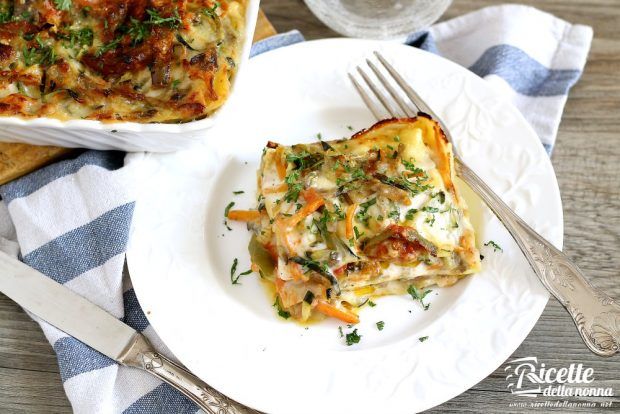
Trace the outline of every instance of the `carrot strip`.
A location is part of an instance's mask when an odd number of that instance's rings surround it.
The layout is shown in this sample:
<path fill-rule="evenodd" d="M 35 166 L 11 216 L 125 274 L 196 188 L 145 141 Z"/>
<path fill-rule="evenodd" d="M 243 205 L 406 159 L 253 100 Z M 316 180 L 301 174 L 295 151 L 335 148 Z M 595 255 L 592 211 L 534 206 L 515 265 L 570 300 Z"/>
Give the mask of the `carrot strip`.
<path fill-rule="evenodd" d="M 328 316 L 336 318 L 350 324 L 356 324 L 359 322 L 359 318 L 356 314 L 342 310 L 326 302 L 319 301 L 316 306 L 316 310 Z"/>
<path fill-rule="evenodd" d="M 287 190 L 288 186 L 285 182 L 281 184 L 273 187 L 269 187 L 262 189 L 262 193 L 265 194 L 271 194 L 283 192 Z"/>
<path fill-rule="evenodd" d="M 355 203 L 347 207 L 346 211 L 345 232 L 346 238 L 349 239 L 353 238 L 353 218 L 358 205 L 359 204 Z"/>
<path fill-rule="evenodd" d="M 258 220 L 260 217 L 260 212 L 255 210 L 230 210 L 228 213 L 227 218 L 231 220 L 247 222 Z"/>
<path fill-rule="evenodd" d="M 284 179 L 286 175 L 286 171 L 287 167 L 284 157 L 284 147 L 279 145 L 275 152 L 274 157 L 275 155 L 275 164 L 278 175 L 280 179 Z"/>
<path fill-rule="evenodd" d="M 322 197 L 318 196 L 318 198 L 314 199 L 300 209 L 297 213 L 292 216 L 287 220 L 287 224 L 291 227 L 293 227 L 303 220 L 303 219 L 311 214 L 325 204 L 325 201 Z"/>
<path fill-rule="evenodd" d="M 314 201 L 322 198 L 320 195 L 314 188 L 310 187 L 310 188 L 303 190 L 302 194 L 306 202 L 310 203 Z"/>

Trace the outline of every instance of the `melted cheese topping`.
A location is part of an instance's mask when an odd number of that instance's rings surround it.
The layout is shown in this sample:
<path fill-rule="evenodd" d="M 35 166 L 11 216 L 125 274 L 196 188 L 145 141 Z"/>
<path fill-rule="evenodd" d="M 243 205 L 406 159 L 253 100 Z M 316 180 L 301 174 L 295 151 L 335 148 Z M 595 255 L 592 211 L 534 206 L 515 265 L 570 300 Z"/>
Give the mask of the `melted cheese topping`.
<path fill-rule="evenodd" d="M 244 32 L 246 0 L 223 1 L 201 0 L 118 0 L 61 0 L 0 1 L 0 114 L 5 116 L 46 117 L 61 119 L 91 119 L 105 121 L 164 122 L 184 122 L 206 117 L 222 105 L 229 93 L 231 80 L 235 73 Z"/>
<path fill-rule="evenodd" d="M 302 319 L 309 314 L 301 311 L 311 304 L 325 313 L 325 303 L 342 312 L 353 312 L 352 306 L 362 304 L 371 296 L 405 292 L 410 285 L 422 287 L 432 284 L 447 286 L 480 269 L 480 261 L 466 207 L 453 184 L 452 152 L 436 122 L 423 117 L 412 119 L 384 121 L 350 139 L 284 147 L 272 143 L 265 149 L 258 178 L 260 222 L 256 228 L 256 240 L 277 257 L 276 287 L 281 305 L 294 316 Z"/>

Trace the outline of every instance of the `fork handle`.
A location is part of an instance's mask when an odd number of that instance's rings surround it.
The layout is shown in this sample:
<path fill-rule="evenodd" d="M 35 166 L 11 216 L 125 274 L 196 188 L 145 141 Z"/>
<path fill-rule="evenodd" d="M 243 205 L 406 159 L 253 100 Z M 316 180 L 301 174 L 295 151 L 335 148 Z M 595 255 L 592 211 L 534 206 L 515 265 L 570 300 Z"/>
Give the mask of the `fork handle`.
<path fill-rule="evenodd" d="M 457 173 L 485 202 L 503 224 L 514 239 L 544 286 L 550 291 L 569 312 L 584 342 L 591 351 L 602 356 L 610 356 L 618 352 L 620 347 L 620 306 L 613 299 L 591 284 L 580 269 L 563 253 L 541 236 L 517 215 L 465 164 L 455 156 L 455 162 Z"/>

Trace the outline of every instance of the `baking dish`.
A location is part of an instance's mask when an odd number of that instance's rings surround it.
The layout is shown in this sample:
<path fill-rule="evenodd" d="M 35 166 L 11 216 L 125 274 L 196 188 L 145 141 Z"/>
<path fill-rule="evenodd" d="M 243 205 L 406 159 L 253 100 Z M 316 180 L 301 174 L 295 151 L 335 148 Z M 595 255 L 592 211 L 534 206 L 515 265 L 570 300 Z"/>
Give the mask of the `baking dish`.
<path fill-rule="evenodd" d="M 0 142 L 18 142 L 39 145 L 49 145 L 66 147 L 108 150 L 167 152 L 188 148 L 206 136 L 206 132 L 216 123 L 222 109 L 218 109 L 211 117 L 180 124 L 121 122 L 104 122 L 93 120 L 73 120 L 65 121 L 49 118 L 0 117 Z M 260 0 L 247 0 L 245 24 L 246 25 L 239 66 L 232 84 L 232 88 L 228 99 L 232 98 L 235 93 L 237 83 L 243 75 L 244 67 L 249 55 L 258 13 Z"/>

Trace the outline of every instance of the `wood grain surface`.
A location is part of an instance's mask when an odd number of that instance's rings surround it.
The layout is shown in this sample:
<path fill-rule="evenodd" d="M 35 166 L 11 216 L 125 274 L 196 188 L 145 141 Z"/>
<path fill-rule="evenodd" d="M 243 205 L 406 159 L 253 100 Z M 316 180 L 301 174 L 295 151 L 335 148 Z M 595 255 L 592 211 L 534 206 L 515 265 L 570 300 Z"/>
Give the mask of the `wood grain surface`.
<path fill-rule="evenodd" d="M 569 97 L 552 160 L 560 186 L 564 208 L 565 233 L 564 250 L 586 273 L 595 284 L 620 300 L 620 180 L 620 3 L 616 0 L 594 0 L 586 2 L 573 0 L 540 0 L 525 2 L 572 22 L 586 24 L 594 27 L 594 40 L 585 73 Z M 16 305 L 0 294 L 0 413 L 68 413 L 72 410 L 63 393 L 54 354 L 37 325 Z M 510 358 L 535 356 L 550 366 L 561 367 L 576 362 L 595 369 L 595 386 L 614 387 L 616 398 L 570 398 L 570 402 L 612 400 L 613 408 L 562 408 L 554 412 L 620 412 L 620 356 L 600 358 L 587 351 L 576 332 L 572 321 L 555 299 L 551 299 L 539 321 L 525 341 Z M 550 412 L 546 408 L 526 409 L 510 406 L 523 400 L 512 395 L 506 388 L 505 374 L 502 365 L 492 374 L 469 390 L 436 408 L 431 412 L 488 412 L 495 413 Z M 278 32 L 299 28 L 308 39 L 336 36 L 313 16 L 301 0 L 262 0 L 262 7 Z M 502 2 L 477 0 L 456 0 L 442 19 L 448 19 L 479 8 Z"/>

